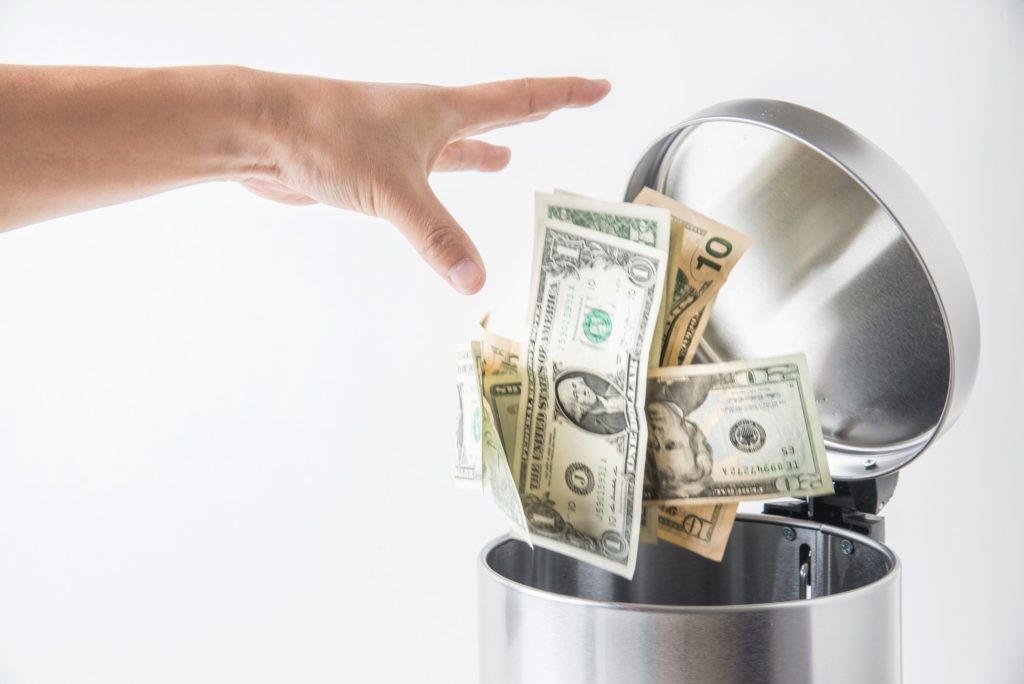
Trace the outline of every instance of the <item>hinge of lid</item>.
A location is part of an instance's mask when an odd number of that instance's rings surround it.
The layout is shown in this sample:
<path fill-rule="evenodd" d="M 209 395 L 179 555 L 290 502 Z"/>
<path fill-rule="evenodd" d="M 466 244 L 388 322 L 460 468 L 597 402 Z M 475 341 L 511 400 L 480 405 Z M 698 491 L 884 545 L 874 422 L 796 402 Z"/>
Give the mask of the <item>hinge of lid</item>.
<path fill-rule="evenodd" d="M 847 529 L 884 543 L 884 518 L 877 514 L 892 497 L 898 478 L 898 470 L 889 474 L 867 480 L 841 481 L 834 483 L 835 490 L 834 494 L 801 500 L 768 503 L 764 505 L 764 513 L 815 521 Z"/>

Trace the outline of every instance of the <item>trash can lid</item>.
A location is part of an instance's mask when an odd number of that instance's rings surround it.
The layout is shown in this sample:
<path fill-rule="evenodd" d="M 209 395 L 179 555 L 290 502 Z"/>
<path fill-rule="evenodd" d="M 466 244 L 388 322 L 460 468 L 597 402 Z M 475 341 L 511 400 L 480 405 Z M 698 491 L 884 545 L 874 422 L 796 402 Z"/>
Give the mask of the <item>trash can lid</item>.
<path fill-rule="evenodd" d="M 833 477 L 837 480 L 869 479 L 895 471 L 916 457 L 960 415 L 976 374 L 979 351 L 979 325 L 976 301 L 963 261 L 937 213 L 907 174 L 884 152 L 857 133 L 825 115 L 794 104 L 765 100 L 738 100 L 711 106 L 667 132 L 643 154 L 626 189 L 629 200 L 646 185 L 755 238 L 755 243 L 742 258 L 718 296 L 701 345 L 699 360 L 729 360 L 803 352 L 807 355 Z"/>

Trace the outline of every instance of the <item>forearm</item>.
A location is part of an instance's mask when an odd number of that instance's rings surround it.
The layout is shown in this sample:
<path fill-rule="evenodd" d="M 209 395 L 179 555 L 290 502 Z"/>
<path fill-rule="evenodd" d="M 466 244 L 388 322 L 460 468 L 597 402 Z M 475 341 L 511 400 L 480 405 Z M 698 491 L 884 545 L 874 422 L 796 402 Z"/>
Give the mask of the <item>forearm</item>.
<path fill-rule="evenodd" d="M 0 66 L 0 231 L 93 207 L 108 205 L 207 180 L 234 179 L 267 174 L 267 107 L 260 94 L 263 73 L 232 67 L 191 67 L 144 69 L 66 67 Z"/>
<path fill-rule="evenodd" d="M 292 204 L 323 203 L 384 218 L 397 226 L 432 267 L 462 293 L 476 293 L 485 282 L 482 261 L 472 242 L 429 187 L 429 172 L 463 170 L 498 171 L 509 162 L 509 149 L 472 138 L 491 129 L 540 119 L 561 108 L 589 106 L 608 94 L 609 83 L 576 78 L 523 79 L 452 88 L 410 84 L 375 84 L 263 72 L 233 67 L 189 67 L 146 69 L 0 66 L 0 230 L 128 200 L 203 181 L 236 180 L 262 197 Z"/>

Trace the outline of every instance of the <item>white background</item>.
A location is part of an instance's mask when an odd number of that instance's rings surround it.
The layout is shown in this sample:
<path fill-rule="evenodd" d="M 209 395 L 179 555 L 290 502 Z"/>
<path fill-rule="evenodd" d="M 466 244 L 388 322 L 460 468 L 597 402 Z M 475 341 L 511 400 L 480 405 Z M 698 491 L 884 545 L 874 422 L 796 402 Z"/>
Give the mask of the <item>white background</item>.
<path fill-rule="evenodd" d="M 740 96 L 787 99 L 824 111 L 865 134 L 906 167 L 945 218 L 972 275 L 982 319 L 981 369 L 971 403 L 959 423 L 904 473 L 887 513 L 888 541 L 904 560 L 904 668 L 907 682 L 1006 682 L 1024 679 L 1024 604 L 1017 497 L 1024 481 L 1020 303 L 1024 71 L 1024 5 L 1013 2 L 486 3 L 482 2 L 53 2 L 1 0 L 0 62 L 132 65 L 231 63 L 344 78 L 456 84 L 524 75 L 579 74 L 611 78 L 615 90 L 599 107 L 488 136 L 513 148 L 513 163 L 502 175 L 437 177 L 435 189 L 474 236 L 490 270 L 484 293 L 467 299 L 451 292 L 386 223 L 333 209 L 279 207 L 227 184 L 201 186 L 0 235 L 0 683 L 471 682 L 476 678 L 476 551 L 502 527 L 483 499 L 455 491 L 450 481 L 453 444 L 453 350 L 488 308 L 503 331 L 519 336 L 530 260 L 532 191 L 556 186 L 598 196 L 618 198 L 640 152 L 664 129 L 706 105 Z"/>

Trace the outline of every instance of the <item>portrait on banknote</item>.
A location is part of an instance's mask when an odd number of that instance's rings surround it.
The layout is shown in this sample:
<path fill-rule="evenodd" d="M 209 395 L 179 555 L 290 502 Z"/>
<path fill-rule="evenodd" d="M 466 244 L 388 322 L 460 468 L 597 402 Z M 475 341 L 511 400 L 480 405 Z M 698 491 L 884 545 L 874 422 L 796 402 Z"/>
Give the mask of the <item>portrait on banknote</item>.
<path fill-rule="evenodd" d="M 649 396 L 646 408 L 649 432 L 648 437 L 647 466 L 645 470 L 645 489 L 659 492 L 663 498 L 692 496 L 702 491 L 712 473 L 713 450 L 700 427 L 688 419 L 688 415 L 703 404 L 718 376 L 705 376 L 685 384 L 657 385 Z"/>
<path fill-rule="evenodd" d="M 627 425 L 625 397 L 615 385 L 593 373 L 585 371 L 569 371 L 558 377 L 555 382 L 557 404 L 559 411 L 575 425 L 588 432 L 604 435 L 616 434 L 626 429 Z"/>

